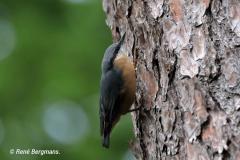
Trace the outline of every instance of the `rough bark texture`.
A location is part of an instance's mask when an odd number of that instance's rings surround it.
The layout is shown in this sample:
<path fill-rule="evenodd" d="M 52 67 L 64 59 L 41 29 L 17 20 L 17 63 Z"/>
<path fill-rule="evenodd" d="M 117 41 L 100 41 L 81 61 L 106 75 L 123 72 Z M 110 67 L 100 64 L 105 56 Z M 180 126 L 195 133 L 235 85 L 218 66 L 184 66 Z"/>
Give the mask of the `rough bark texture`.
<path fill-rule="evenodd" d="M 156 160 L 160 159 L 217 160 L 223 159 L 240 160 L 240 0 L 103 0 L 103 7 L 107 17 L 107 25 L 111 28 L 113 36 L 115 40 L 126 31 L 126 42 L 124 48 L 133 58 L 136 69 L 137 89 L 135 107 L 141 107 L 140 111 L 132 114 L 136 139 L 131 143 L 131 147 L 137 159 Z"/>

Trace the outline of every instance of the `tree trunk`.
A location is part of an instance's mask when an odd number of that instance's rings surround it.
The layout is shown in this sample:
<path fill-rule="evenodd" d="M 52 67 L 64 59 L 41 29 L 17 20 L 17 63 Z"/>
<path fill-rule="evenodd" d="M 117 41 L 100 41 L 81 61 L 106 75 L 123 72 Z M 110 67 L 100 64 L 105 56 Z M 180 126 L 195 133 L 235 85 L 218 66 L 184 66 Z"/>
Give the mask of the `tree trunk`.
<path fill-rule="evenodd" d="M 164 159 L 213 160 L 227 159 L 236 160 L 240 160 L 240 0 L 103 0 L 103 8 L 107 15 L 107 25 L 111 28 L 113 36 L 115 40 L 119 38 L 119 34 L 126 32 L 126 40 L 123 50 L 132 55 L 136 70 L 137 87 L 135 107 L 141 107 L 140 111 L 133 113 L 132 116 L 136 139 L 131 144 L 131 148 L 137 159 L 156 160 Z"/>

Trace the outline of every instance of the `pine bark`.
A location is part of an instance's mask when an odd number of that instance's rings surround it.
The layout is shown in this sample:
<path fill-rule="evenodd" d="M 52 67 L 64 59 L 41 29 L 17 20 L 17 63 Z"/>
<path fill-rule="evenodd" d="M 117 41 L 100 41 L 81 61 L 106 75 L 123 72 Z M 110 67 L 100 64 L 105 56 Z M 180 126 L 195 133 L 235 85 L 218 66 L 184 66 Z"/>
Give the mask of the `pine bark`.
<path fill-rule="evenodd" d="M 126 39 L 123 50 L 132 56 L 136 69 L 137 90 L 136 95 L 135 107 L 141 107 L 140 111 L 132 113 L 132 117 L 134 126 L 135 139 L 130 146 L 136 158 L 144 160 L 166 160 L 170 159 L 183 160 L 219 160 L 223 159 L 240 160 L 240 0 L 103 0 L 103 7 L 107 17 L 106 21 L 112 32 L 114 41 L 118 39 L 126 31 Z"/>

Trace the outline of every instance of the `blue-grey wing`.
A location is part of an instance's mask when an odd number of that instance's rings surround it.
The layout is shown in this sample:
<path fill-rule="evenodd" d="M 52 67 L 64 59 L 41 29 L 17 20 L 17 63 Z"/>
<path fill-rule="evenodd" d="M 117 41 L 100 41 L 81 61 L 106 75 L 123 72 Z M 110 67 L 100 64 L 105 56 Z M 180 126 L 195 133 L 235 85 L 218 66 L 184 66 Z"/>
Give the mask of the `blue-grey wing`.
<path fill-rule="evenodd" d="M 121 72 L 117 70 L 114 69 L 109 71 L 104 75 L 102 75 L 100 91 L 101 95 L 100 96 L 100 108 L 99 112 L 100 118 L 100 123 L 101 135 L 103 135 L 105 131 L 108 132 L 110 132 L 112 123 L 113 123 L 116 112 L 113 111 L 115 111 L 117 106 L 116 102 L 119 96 L 123 83 L 122 77 L 121 76 Z"/>

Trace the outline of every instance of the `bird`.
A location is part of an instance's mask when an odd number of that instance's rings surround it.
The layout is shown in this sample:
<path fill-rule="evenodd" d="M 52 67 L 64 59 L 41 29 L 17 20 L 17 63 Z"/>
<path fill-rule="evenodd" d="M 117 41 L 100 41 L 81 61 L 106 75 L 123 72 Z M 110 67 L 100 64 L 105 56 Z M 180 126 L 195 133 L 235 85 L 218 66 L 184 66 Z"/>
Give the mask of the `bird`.
<path fill-rule="evenodd" d="M 120 40 L 116 43 L 111 44 L 106 50 L 103 57 L 101 68 L 102 72 L 100 84 L 100 107 L 99 111 L 100 121 L 100 130 L 102 138 L 102 144 L 104 148 L 109 148 L 110 144 L 110 135 L 113 128 L 120 119 L 121 116 L 129 112 L 135 111 L 137 109 L 130 109 L 135 99 L 136 83 L 135 69 L 131 58 L 127 56 L 124 52 L 120 50 L 123 44 L 125 39 L 126 33 L 124 33 Z"/>

